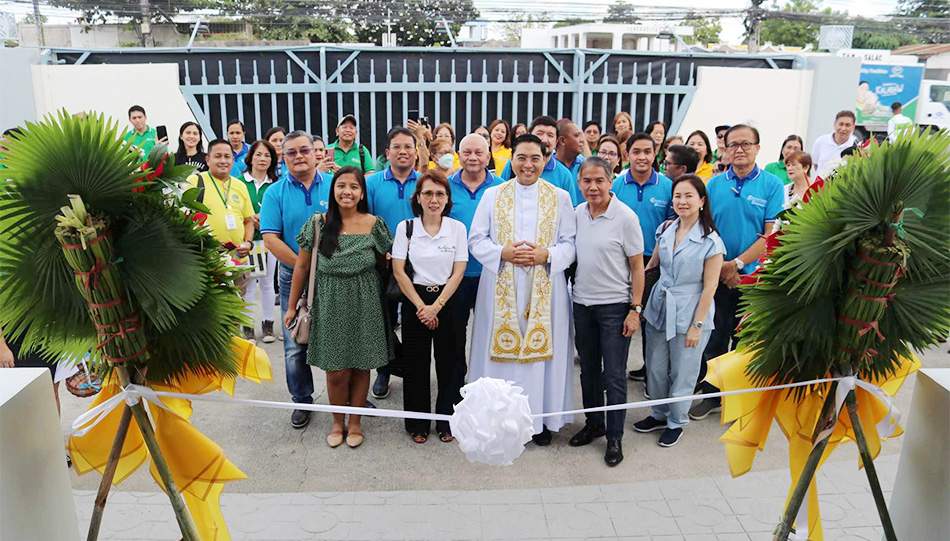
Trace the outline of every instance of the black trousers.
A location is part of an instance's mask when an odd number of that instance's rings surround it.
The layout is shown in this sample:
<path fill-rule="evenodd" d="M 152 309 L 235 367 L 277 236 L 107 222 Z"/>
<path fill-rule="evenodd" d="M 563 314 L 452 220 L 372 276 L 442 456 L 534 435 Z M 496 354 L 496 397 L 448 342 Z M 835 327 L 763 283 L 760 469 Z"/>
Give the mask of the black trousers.
<path fill-rule="evenodd" d="M 702 380 L 706 377 L 708 361 L 735 349 L 738 341 L 736 331 L 739 321 L 737 312 L 740 299 L 740 292 L 739 288 L 731 289 L 720 282 L 714 297 L 715 307 L 714 323 L 715 327 L 712 332 L 708 343 L 704 351 L 698 381 L 698 389 L 704 393 L 712 393 L 719 392 L 718 388 Z M 714 398 L 718 402 L 722 401 L 718 398 Z"/>
<path fill-rule="evenodd" d="M 415 306 L 408 302 L 402 303 L 402 327 L 403 363 L 406 368 L 403 378 L 403 394 L 404 410 L 431 413 L 430 369 L 433 346 L 437 381 L 436 413 L 450 415 L 454 412 L 453 406 L 461 401 L 460 391 L 463 381 L 459 376 L 464 374 L 465 357 L 464 352 L 464 328 L 460 329 L 453 296 L 439 312 L 439 326 L 431 331 L 417 318 Z M 443 286 L 417 286 L 416 291 L 427 305 L 432 304 L 441 293 Z M 411 433 L 429 433 L 430 421 L 405 419 L 405 429 Z M 449 421 L 436 421 L 436 431 L 449 431 Z"/>

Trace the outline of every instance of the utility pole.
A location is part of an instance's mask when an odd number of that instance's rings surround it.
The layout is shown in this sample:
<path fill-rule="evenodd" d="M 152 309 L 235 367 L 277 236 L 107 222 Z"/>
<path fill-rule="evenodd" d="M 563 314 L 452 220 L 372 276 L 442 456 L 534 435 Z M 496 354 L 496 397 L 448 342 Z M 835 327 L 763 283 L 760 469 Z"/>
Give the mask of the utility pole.
<path fill-rule="evenodd" d="M 44 29 L 42 20 L 39 8 L 38 0 L 33 0 L 33 12 L 36 26 L 38 31 L 38 35 L 39 41 L 40 46 L 45 46 L 45 40 Z"/>
<path fill-rule="evenodd" d="M 150 21 L 149 0 L 140 0 L 141 20 L 141 24 L 140 26 L 142 37 L 141 43 L 143 47 L 154 47 L 154 41 L 150 29 Z"/>
<path fill-rule="evenodd" d="M 749 14 L 749 29 L 748 50 L 749 54 L 756 54 L 759 52 L 760 40 L 760 25 L 762 10 L 760 7 L 764 2 L 764 0 L 752 0 L 752 7 Z"/>

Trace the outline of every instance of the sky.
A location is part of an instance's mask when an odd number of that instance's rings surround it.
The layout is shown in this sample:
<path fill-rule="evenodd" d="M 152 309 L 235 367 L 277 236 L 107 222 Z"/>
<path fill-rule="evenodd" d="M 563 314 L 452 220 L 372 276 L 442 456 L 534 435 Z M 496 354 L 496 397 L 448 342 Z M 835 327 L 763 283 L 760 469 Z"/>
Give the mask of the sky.
<path fill-rule="evenodd" d="M 546 13 L 556 17 L 565 15 L 595 18 L 602 17 L 614 0 L 472 0 L 486 19 L 495 20 L 511 15 L 509 10 L 516 10 L 521 13 L 541 14 Z M 853 15 L 861 15 L 867 17 L 878 17 L 894 12 L 898 0 L 819 0 L 822 8 L 829 7 L 837 11 L 847 11 Z M 750 0 L 626 0 L 629 5 L 647 5 L 657 7 L 677 7 L 682 8 L 700 6 L 704 8 L 745 9 L 750 5 Z M 724 42 L 731 43 L 741 42 L 744 30 L 740 18 L 723 18 L 721 22 L 723 29 L 721 37 Z M 53 24 L 63 24 L 71 22 L 75 16 L 73 11 L 41 4 L 41 12 Z M 13 13 L 19 21 L 33 10 L 29 2 L 13 2 L 9 0 L 0 0 L 0 12 Z M 766 0 L 765 6 L 771 7 L 772 0 Z M 779 5 L 784 5 L 785 0 L 779 0 Z"/>

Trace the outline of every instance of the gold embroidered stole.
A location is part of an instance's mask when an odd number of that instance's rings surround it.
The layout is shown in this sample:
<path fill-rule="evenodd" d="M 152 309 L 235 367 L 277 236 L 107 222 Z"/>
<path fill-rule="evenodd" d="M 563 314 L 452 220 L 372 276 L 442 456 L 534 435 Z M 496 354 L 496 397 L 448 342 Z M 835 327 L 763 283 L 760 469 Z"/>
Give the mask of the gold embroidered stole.
<path fill-rule="evenodd" d="M 504 261 L 495 283 L 492 341 L 490 355 L 491 361 L 527 363 L 552 360 L 553 354 L 551 312 L 551 279 L 544 265 L 536 265 L 529 270 L 528 291 L 530 295 L 525 313 L 527 321 L 526 336 L 522 336 L 515 287 L 514 264 Z M 558 220 L 558 200 L 556 188 L 545 180 L 538 179 L 537 222 L 535 244 L 545 247 L 552 245 L 556 235 Z M 498 244 L 507 245 L 519 239 L 514 239 L 516 179 L 512 179 L 499 187 L 496 198 L 494 219 Z"/>

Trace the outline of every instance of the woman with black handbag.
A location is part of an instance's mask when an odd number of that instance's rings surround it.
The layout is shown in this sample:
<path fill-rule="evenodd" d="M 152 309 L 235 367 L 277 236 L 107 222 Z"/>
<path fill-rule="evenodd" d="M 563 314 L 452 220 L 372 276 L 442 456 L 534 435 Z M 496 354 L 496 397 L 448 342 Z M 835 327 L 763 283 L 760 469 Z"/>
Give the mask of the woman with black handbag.
<path fill-rule="evenodd" d="M 403 221 L 398 225 L 392 250 L 393 273 L 405 298 L 402 303 L 402 338 L 405 372 L 403 376 L 404 410 L 429 413 L 431 409 L 430 382 L 431 353 L 434 346 L 438 394 L 436 400 L 436 413 L 451 415 L 455 404 L 461 400 L 460 391 L 462 384 L 458 363 L 465 363 L 464 334 L 454 316 L 452 297 L 463 277 L 468 258 L 467 231 L 463 223 L 448 217 L 451 207 L 451 187 L 445 175 L 433 169 L 419 177 L 411 202 L 415 218 Z M 427 442 L 430 421 L 406 419 L 405 426 L 415 443 Z M 442 442 L 451 442 L 453 438 L 447 421 L 436 421 L 436 429 Z"/>
<path fill-rule="evenodd" d="M 292 281 L 288 308 L 283 323 L 290 329 L 296 324 L 297 306 L 310 272 L 314 272 L 318 295 L 313 298 L 307 362 L 326 371 L 329 402 L 333 405 L 364 407 L 369 389 L 370 371 L 386 364 L 392 358 L 393 346 L 386 329 L 385 317 L 379 298 L 379 284 L 376 269 L 377 256 L 388 253 L 392 245 L 392 238 L 384 220 L 369 213 L 364 176 L 358 168 L 348 165 L 334 174 L 327 214 L 316 214 L 303 226 L 297 238 L 299 251 Z M 349 447 L 358 447 L 363 441 L 360 415 L 350 415 L 348 426 L 344 414 L 334 413 L 332 427 L 326 439 L 329 447 L 337 447 L 345 441 Z M 320 231 L 318 245 L 314 247 L 316 227 Z M 319 253 L 312 259 L 314 249 Z"/>

